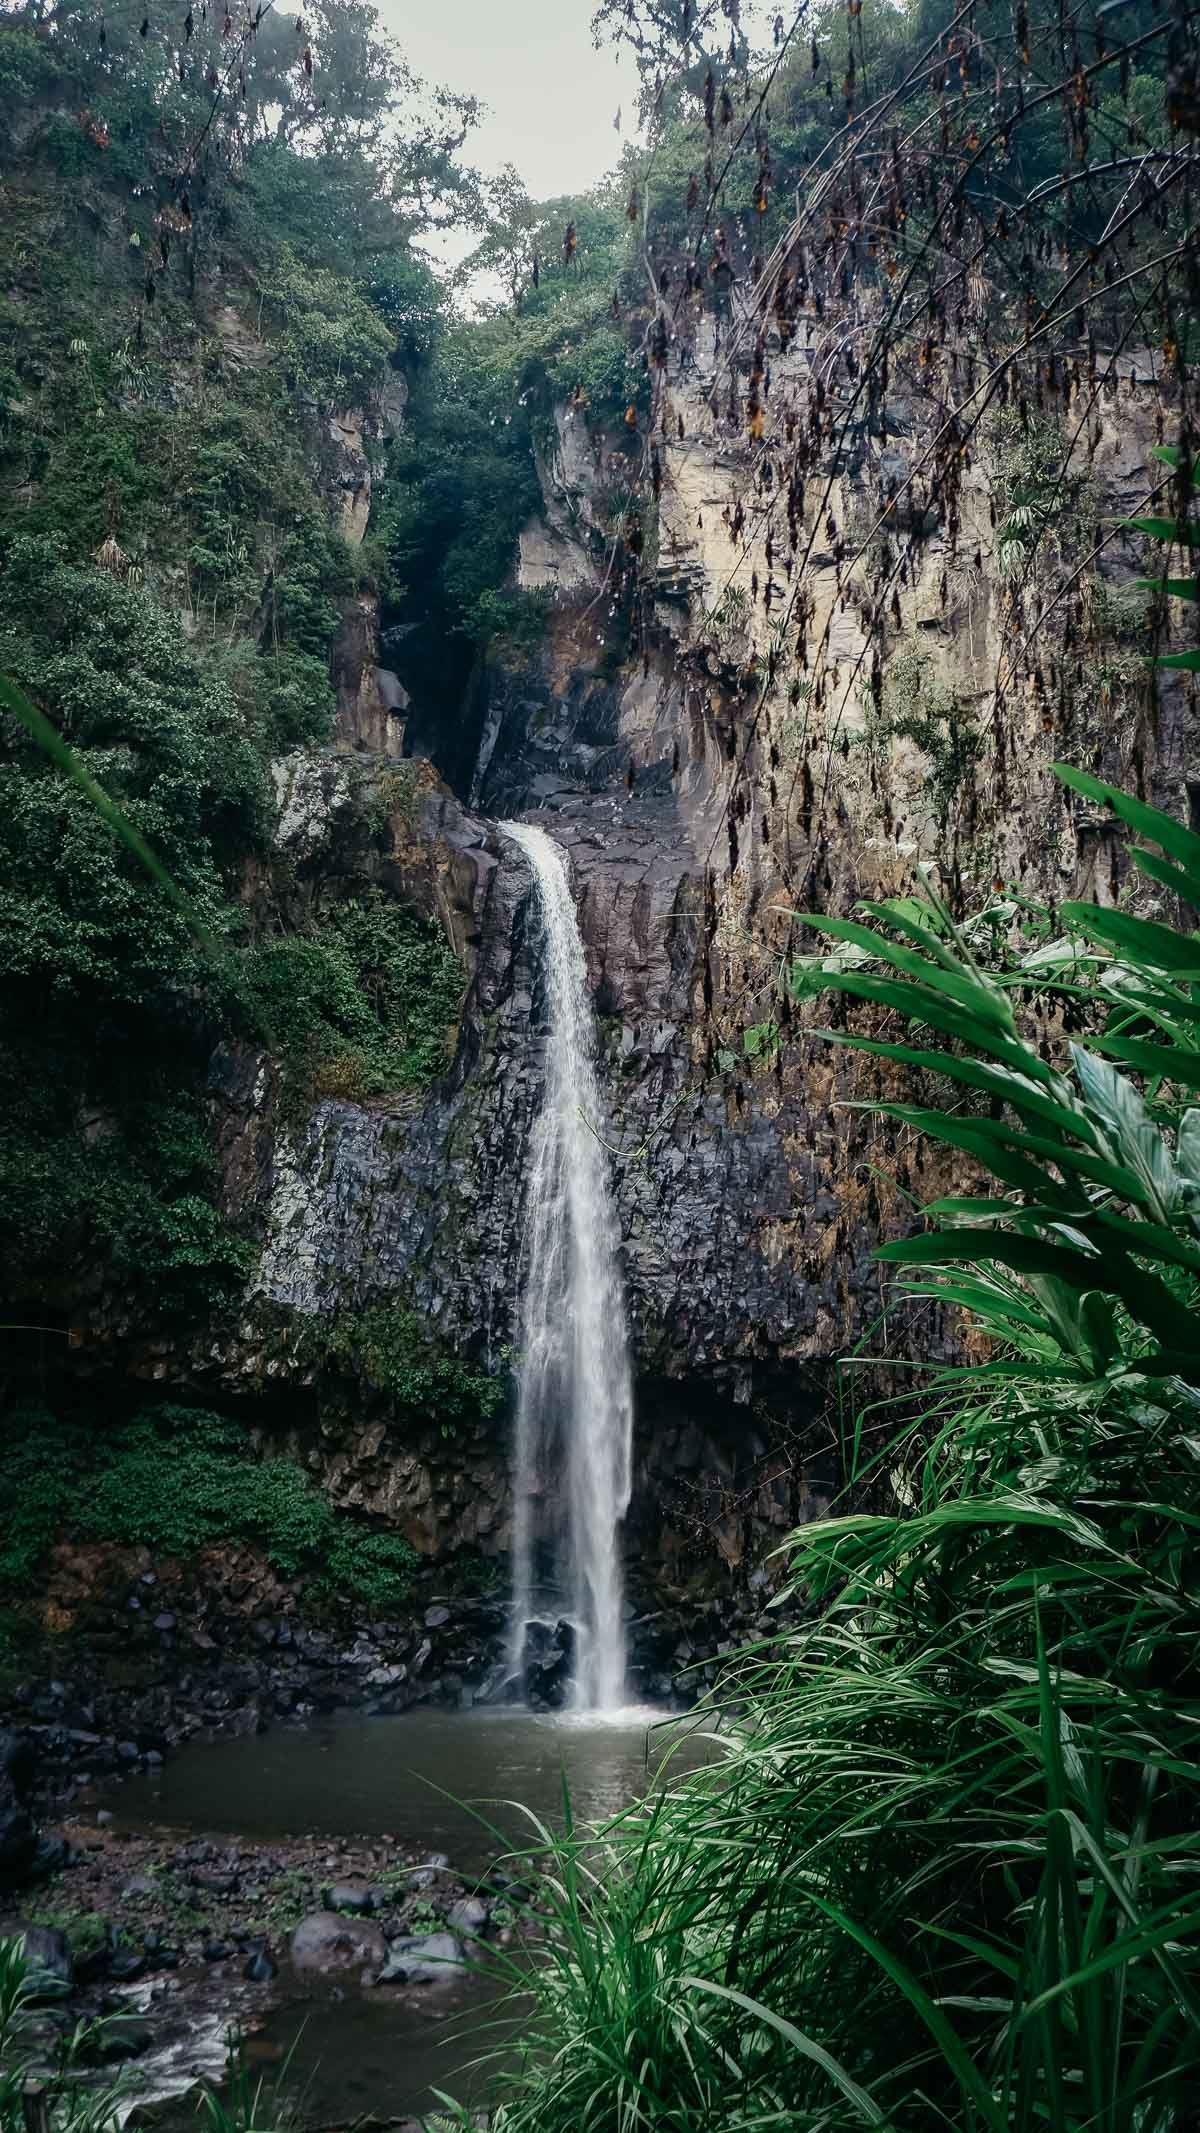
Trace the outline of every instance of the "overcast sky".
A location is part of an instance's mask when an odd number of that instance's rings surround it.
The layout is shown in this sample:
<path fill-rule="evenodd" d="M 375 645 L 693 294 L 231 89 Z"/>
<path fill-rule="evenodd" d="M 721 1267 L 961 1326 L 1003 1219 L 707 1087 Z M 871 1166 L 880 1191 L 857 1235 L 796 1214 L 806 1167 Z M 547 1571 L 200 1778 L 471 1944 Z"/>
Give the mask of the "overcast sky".
<path fill-rule="evenodd" d="M 488 173 L 513 162 L 534 198 L 584 190 L 612 167 L 625 141 L 636 102 L 636 74 L 631 56 L 593 49 L 590 26 L 595 0 L 379 0 L 381 16 L 417 73 L 458 91 L 476 94 L 489 106 L 488 116 L 466 145 L 464 156 Z M 620 135 L 612 125 L 619 106 L 624 108 Z"/>

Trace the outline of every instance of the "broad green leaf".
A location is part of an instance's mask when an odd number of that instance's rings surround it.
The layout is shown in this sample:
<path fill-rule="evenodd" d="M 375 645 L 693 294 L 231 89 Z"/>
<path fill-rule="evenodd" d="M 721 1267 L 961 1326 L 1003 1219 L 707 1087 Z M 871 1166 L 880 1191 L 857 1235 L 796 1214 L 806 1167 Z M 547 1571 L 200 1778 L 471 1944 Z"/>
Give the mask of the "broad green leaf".
<path fill-rule="evenodd" d="M 1200 601 L 1200 578 L 1187 577 L 1183 578 L 1152 578 L 1137 580 L 1137 589 L 1150 591 L 1191 602 Z"/>
<path fill-rule="evenodd" d="M 1145 1221 L 1132 1221 L 1109 1208 L 1101 1208 L 1086 1216 L 1077 1216 L 1075 1220 L 1078 1230 L 1103 1251 L 1105 1233 L 1120 1237 L 1130 1250 L 1146 1258 L 1200 1273 L 1200 1249 L 1162 1224 Z M 1196 1338 L 1200 1344 L 1200 1317 L 1196 1321 Z"/>
<path fill-rule="evenodd" d="M 1099 940 L 1143 964 L 1200 982 L 1200 938 L 1181 935 L 1162 925 L 1122 912 L 1094 905 L 1065 902 L 1061 908 L 1062 916 L 1068 923 L 1079 927 L 1087 937 Z"/>
<path fill-rule="evenodd" d="M 1146 1074 L 1170 1080 L 1185 1088 L 1200 1088 L 1200 1052 L 1156 1044 L 1139 1039 L 1104 1035 L 1090 1041 L 1092 1051 L 1110 1054 L 1127 1062 Z"/>
<path fill-rule="evenodd" d="M 1145 1101 L 1134 1085 L 1094 1052 L 1073 1044 L 1072 1058 L 1090 1109 L 1100 1122 L 1116 1155 L 1141 1182 L 1156 1212 L 1167 1220 L 1175 1201 L 1176 1183 L 1174 1165 L 1162 1133 L 1147 1112 Z"/>
<path fill-rule="evenodd" d="M 1200 905 L 1200 872 L 1193 873 L 1173 865 L 1158 854 L 1139 846 L 1133 848 L 1130 855 L 1137 868 L 1181 897 L 1187 903 Z"/>
<path fill-rule="evenodd" d="M 1200 1186 L 1200 1109 L 1190 1109 L 1184 1114 L 1178 1129 L 1176 1143 L 1176 1168 L 1187 1182 Z"/>
<path fill-rule="evenodd" d="M 903 1018 L 927 1024 L 967 1045 L 978 1048 L 1016 1071 L 1047 1084 L 1056 1084 L 1058 1077 L 1033 1051 L 994 1032 L 987 1023 L 931 993 L 870 975 L 834 975 L 824 981 L 825 989 L 842 992 L 894 1008 Z"/>
<path fill-rule="evenodd" d="M 924 1133 L 976 1154 L 1008 1182 L 1036 1191 L 1062 1191 L 1062 1187 L 1029 1161 L 1038 1157 L 1067 1172 L 1072 1172 L 1121 1196 L 1162 1209 L 1163 1204 L 1156 1191 L 1132 1165 L 1116 1163 L 1043 1136 L 1030 1134 L 1004 1121 L 939 1112 L 916 1106 L 866 1102 L 852 1106 L 900 1119 Z M 1022 1166 L 1020 1177 L 999 1168 L 995 1158 L 999 1152 L 1009 1164 L 1014 1156 Z M 1156 1127 L 1147 1122 L 1147 1126 L 1170 1163 Z M 1008 1205 L 1009 1215 L 1020 1212 L 1016 1206 Z M 1168 1171 L 1168 1184 L 1173 1185 L 1173 1172 Z"/>
<path fill-rule="evenodd" d="M 853 1107 L 894 1118 L 933 1138 L 971 1154 L 995 1175 L 1012 1185 L 1034 1194 L 1055 1190 L 1054 1183 L 1039 1166 L 1005 1145 L 1003 1136 L 990 1121 L 969 1119 L 904 1104 L 864 1103 Z"/>
<path fill-rule="evenodd" d="M 1194 672 L 1200 672 L 1200 648 L 1192 648 L 1185 651 L 1155 655 L 1154 663 L 1157 667 Z"/>
<path fill-rule="evenodd" d="M 1156 540 L 1182 546 L 1200 547 L 1200 524 L 1156 517 L 1139 517 L 1122 521 L 1122 528 L 1129 530 L 1137 530 Z"/>
<path fill-rule="evenodd" d="M 1011 1220 L 1020 1210 L 1020 1203 L 1009 1199 L 974 1197 L 961 1198 L 947 1197 L 925 1204 L 920 1211 L 926 1220 L 935 1217 L 970 1222 L 988 1222 L 998 1220 Z"/>
<path fill-rule="evenodd" d="M 1109 806 L 1118 817 L 1200 874 L 1200 837 L 1163 812 L 1096 778 L 1061 762 L 1057 762 L 1051 766 L 1055 775 L 1068 787 L 1097 802 Z"/>
<path fill-rule="evenodd" d="M 1045 1275 L 1061 1281 L 1067 1289 L 1081 1295 L 1103 1287 L 1116 1293 L 1160 1342 L 1192 1360 L 1187 1372 L 1190 1379 L 1200 1363 L 1200 1327 L 1194 1314 L 1180 1304 L 1160 1280 L 1137 1267 L 1119 1250 L 1100 1256 L 1018 1234 L 987 1231 L 974 1234 L 964 1231 L 940 1231 L 886 1243 L 877 1249 L 876 1257 L 887 1263 L 926 1266 L 996 1261 L 1028 1276 Z"/>
<path fill-rule="evenodd" d="M 1183 456 L 1179 447 L 1154 444 L 1150 448 L 1150 454 L 1160 462 L 1175 470 L 1181 467 Z M 1188 469 L 1188 477 L 1193 488 L 1200 488 L 1200 463 L 1193 460 Z"/>
<path fill-rule="evenodd" d="M 910 977 L 955 1001 L 973 1015 L 978 1014 L 996 1025 L 1010 1038 L 1016 1035 L 1010 1004 L 1005 997 L 972 977 L 955 973 L 855 922 L 828 916 L 810 914 L 806 921 L 813 929 L 850 942 Z"/>
<path fill-rule="evenodd" d="M 1095 1140 L 1094 1128 L 1081 1107 L 1074 1110 L 1038 1089 L 1026 1075 L 1002 1064 L 969 1059 L 868 1036 L 822 1028 L 812 1031 L 814 1036 L 852 1048 L 864 1050 L 938 1073 L 1009 1103 L 1015 1109 L 1029 1111 L 1041 1121 L 1074 1136 Z M 1055 1082 L 1066 1098 L 1073 1097 L 1068 1084 L 1055 1075 Z"/>

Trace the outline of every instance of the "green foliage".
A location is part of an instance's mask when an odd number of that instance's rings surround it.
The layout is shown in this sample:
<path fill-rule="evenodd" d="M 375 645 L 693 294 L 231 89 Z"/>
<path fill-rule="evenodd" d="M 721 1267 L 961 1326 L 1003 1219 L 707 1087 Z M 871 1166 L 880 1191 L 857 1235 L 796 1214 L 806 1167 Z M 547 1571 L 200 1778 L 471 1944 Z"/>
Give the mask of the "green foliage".
<path fill-rule="evenodd" d="M 606 1828 L 560 1840 L 536 1898 L 548 1921 L 534 1973 L 536 2015 L 524 2068 L 500 2083 L 496 2133 L 788 2126 L 792 2133 L 1046 2130 L 1050 2133 L 1183 2133 L 1200 2069 L 1200 1913 L 1190 1901 L 1200 1818 L 1192 1651 L 1197 1630 L 1200 1126 L 1199 937 L 1119 910 L 1068 903 L 1056 917 L 1010 902 L 960 927 L 928 884 L 923 895 L 865 906 L 861 920 L 809 919 L 830 945 L 792 973 L 799 997 L 835 990 L 868 1006 L 868 1027 L 825 1033 L 838 1042 L 949 1080 L 945 1101 L 871 1107 L 968 1159 L 983 1189 L 926 1208 L 927 1229 L 882 1248 L 911 1291 L 970 1318 L 972 1363 L 934 1371 L 899 1435 L 886 1410 L 859 1415 L 845 1461 L 857 1491 L 891 1479 L 895 1513 L 857 1512 L 808 1525 L 791 1538 L 795 1584 L 815 1606 L 809 1623 L 747 1654 L 735 1684 L 740 1716 L 722 1759 Z M 1064 782 L 1148 840 L 1133 855 L 1149 881 L 1200 903 L 1200 836 L 1089 776 L 1063 769 Z M 1022 1026 L 1062 998 L 1086 1033 L 1055 1059 Z"/>
<path fill-rule="evenodd" d="M 336 1511 L 296 1460 L 251 1455 L 241 1425 L 209 1412 L 166 1405 L 122 1423 L 101 1425 L 78 1419 L 58 1420 L 41 1409 L 21 1409 L 6 1418 L 6 1463 L 12 1481 L 0 1527 L 0 1585 L 18 1589 L 27 1584 L 53 1541 L 66 1537 L 148 1548 L 160 1555 L 188 1555 L 209 1546 L 251 1539 L 281 1575 L 304 1578 L 316 1593 L 369 1606 L 399 1605 L 405 1599 L 416 1557 L 406 1540 Z"/>
<path fill-rule="evenodd" d="M 103 2058 L 105 2042 L 115 2018 L 86 2020 L 61 2031 L 46 2022 L 41 2000 L 58 1995 L 58 1981 L 48 1977 L 26 1956 L 24 1937 L 0 1938 L 0 2124 L 6 2132 L 35 2124 L 46 2133 L 114 2133 L 123 2115 L 124 2090 L 121 2081 L 97 2085 L 83 2080 L 89 2064 Z"/>
<path fill-rule="evenodd" d="M 248 951 L 245 964 L 246 998 L 259 1026 L 308 1094 L 343 1094 L 354 1099 L 431 1082 L 446 1066 L 450 1037 L 461 1005 L 463 972 L 440 930 L 375 890 L 326 908 L 311 935 L 283 937 Z"/>
<path fill-rule="evenodd" d="M 394 330 L 344 276 L 310 266 L 286 244 L 280 246 L 269 273 L 263 275 L 261 290 L 265 303 L 276 314 L 289 387 L 325 405 L 343 407 L 362 403 L 395 345 Z"/>
<path fill-rule="evenodd" d="M 228 686 L 237 700 L 249 731 L 258 737 L 263 750 L 275 756 L 309 744 L 327 742 L 332 732 L 336 701 L 327 658 L 298 649 L 259 650 L 246 638 L 239 638 L 226 647 L 214 646 L 208 668 Z"/>
<path fill-rule="evenodd" d="M 120 583 L 103 570 L 68 566 L 51 543 L 19 537 L 0 544 L 0 665 L 38 701 L 83 765 L 95 775 L 188 897 L 207 932 L 221 931 L 222 867 L 237 850 L 261 840 L 267 822 L 267 790 L 262 764 L 230 693 L 207 675 L 171 617 L 138 587 Z M 85 795 L 66 781 L 12 722 L 5 720 L 0 761 L 5 886 L 0 911 L 0 969 L 49 991 L 86 986 L 113 1000 L 142 1001 L 158 986 L 186 979 L 194 958 L 182 916 L 165 898 L 148 897 L 141 867 L 114 838 Z"/>
<path fill-rule="evenodd" d="M 1167 545 L 1168 555 L 1177 548 L 1184 556 L 1200 547 L 1200 528 L 1190 510 L 1200 486 L 1200 475 L 1194 463 L 1176 447 L 1154 447 L 1155 456 L 1174 473 L 1178 514 L 1173 520 L 1136 519 L 1126 523 Z M 1142 582 L 1138 589 L 1142 592 L 1177 599 L 1194 608 L 1200 601 L 1200 578 L 1194 576 L 1162 577 Z M 1200 651 L 1194 647 L 1156 655 L 1154 664 L 1164 668 L 1200 673 Z"/>
<path fill-rule="evenodd" d="M 1064 459 L 1065 442 L 1061 424 L 1049 415 L 1025 415 L 1009 407 L 992 415 L 984 437 L 997 513 L 996 558 L 1002 576 L 1010 577 L 1023 572 L 1044 542 L 1057 550 L 1064 527 L 1096 515 L 1096 489 L 1091 476 Z"/>
<path fill-rule="evenodd" d="M 64 72 L 60 58 L 51 42 L 25 24 L 5 24 L 0 31 L 0 94 L 15 104 L 51 93 L 62 80 Z"/>
<path fill-rule="evenodd" d="M 510 572 L 518 530 L 541 498 L 531 460 L 528 413 L 510 376 L 497 377 L 488 357 L 490 329 L 459 329 L 447 337 L 427 375 L 419 381 L 404 432 L 392 447 L 379 527 L 397 587 L 396 613 L 422 617 L 412 643 L 416 656 L 429 662 L 431 678 L 446 657 L 444 633 L 461 640 L 463 659 L 487 632 L 492 616 L 482 603 L 498 592 Z"/>
<path fill-rule="evenodd" d="M 188 1318 L 229 1303 L 248 1273 L 252 1254 L 214 1206 L 215 1164 L 198 1097 L 203 1054 L 185 1025 L 170 1043 L 170 1023 L 131 1019 L 120 1032 L 105 1026 L 89 1059 L 77 1020 L 64 1015 L 40 1030 L 18 1030 L 0 1040 L 0 1260 L 11 1296 L 34 1299 L 56 1294 L 75 1269 L 102 1264 L 116 1283 L 137 1289 L 142 1306 Z"/>
<path fill-rule="evenodd" d="M 174 896 L 148 880 L 136 851 L 118 837 L 82 786 L 65 775 L 8 714 L 0 731 L 1 856 L 0 957 L 8 1007 L 0 1053 L 0 1250 L 11 1292 L 28 1296 L 60 1282 L 71 1266 L 98 1260 L 160 1307 L 195 1311 L 225 1300 L 248 1270 L 248 1255 L 211 1200 L 215 1166 L 202 1127 L 200 1077 L 206 1049 L 202 988 L 211 971 L 196 929 L 218 942 L 226 929 L 226 892 L 238 854 L 261 842 L 268 807 L 262 763 L 235 696 L 187 647 L 176 623 L 146 592 L 97 568 L 66 565 L 52 543 L 21 537 L 0 543 L 0 666 L 26 684 L 85 774 L 97 779 L 172 878 Z"/>
<path fill-rule="evenodd" d="M 336 1319 L 325 1345 L 326 1360 L 388 1396 L 397 1409 L 417 1419 L 436 1421 L 444 1435 L 451 1435 L 459 1424 L 494 1415 L 503 1397 L 502 1381 L 474 1370 L 444 1350 L 412 1311 L 401 1304 L 381 1304 Z"/>
<path fill-rule="evenodd" d="M 892 652 L 885 666 L 881 703 L 877 714 L 869 707 L 868 737 L 872 747 L 883 747 L 897 740 L 909 740 L 926 758 L 917 796 L 929 809 L 940 832 L 947 831 L 958 797 L 972 772 L 980 747 L 972 711 L 953 688 L 936 676 L 931 658 L 910 643 L 902 643 Z"/>

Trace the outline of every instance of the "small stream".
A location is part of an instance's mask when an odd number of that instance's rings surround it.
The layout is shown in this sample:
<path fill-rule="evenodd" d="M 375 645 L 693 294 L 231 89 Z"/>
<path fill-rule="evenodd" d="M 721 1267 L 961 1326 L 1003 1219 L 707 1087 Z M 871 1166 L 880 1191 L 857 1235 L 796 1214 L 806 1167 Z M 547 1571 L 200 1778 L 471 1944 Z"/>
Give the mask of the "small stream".
<path fill-rule="evenodd" d="M 673 1777 L 714 1752 L 689 1722 L 637 1707 L 605 1716 L 417 1709 L 392 1718 L 343 1714 L 304 1728 L 281 1728 L 258 1736 L 190 1746 L 150 1777 L 131 1780 L 112 1800 L 120 1827 L 145 1831 L 150 1827 L 268 1841 L 287 1837 L 392 1839 L 399 1850 L 443 1854 L 466 1879 L 482 1874 L 506 1851 L 539 1843 L 536 1823 L 561 1824 L 565 1775 L 576 1823 L 606 1819 L 652 1788 L 665 1764 Z M 502 2044 L 519 2024 L 519 2013 L 496 2006 L 503 1992 L 492 1977 L 472 1969 L 452 1981 L 399 1994 L 364 1991 L 349 1980 L 331 1988 L 294 1975 L 284 1963 L 267 2027 L 249 2045 L 250 2064 L 271 2075 L 288 2060 L 287 2085 L 308 2125 L 351 2121 L 358 2115 L 397 2117 L 436 2109 L 438 2088 L 479 2101 L 482 2079 L 466 2071 L 481 2052 Z"/>

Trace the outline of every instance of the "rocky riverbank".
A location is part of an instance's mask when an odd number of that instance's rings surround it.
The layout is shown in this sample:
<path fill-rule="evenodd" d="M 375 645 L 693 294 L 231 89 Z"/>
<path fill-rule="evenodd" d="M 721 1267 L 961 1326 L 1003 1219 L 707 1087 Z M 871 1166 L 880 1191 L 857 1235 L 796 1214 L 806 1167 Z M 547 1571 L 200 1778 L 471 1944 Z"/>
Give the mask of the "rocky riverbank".
<path fill-rule="evenodd" d="M 203 2080 L 220 2080 L 233 2036 L 250 2064 L 268 2067 L 274 2049 L 262 2035 L 274 2008 L 357 1992 L 390 1998 L 423 1993 L 436 2003 L 463 1983 L 490 1946 L 508 1946 L 521 1935 L 524 1889 L 498 1868 L 471 1885 L 455 1875 L 443 1853 L 418 1854 L 393 1840 L 276 1839 L 266 1843 L 119 1829 L 108 1810 L 90 1811 L 49 1831 L 60 1862 L 39 1888 L 0 1914 L 0 1937 L 23 1936 L 28 1956 L 43 1970 L 42 2018 L 47 2045 L 78 2021 L 100 2020 L 93 2056 L 98 2071 L 121 2069 L 131 2105 L 154 2106 Z"/>
<path fill-rule="evenodd" d="M 390 1616 L 312 1608 L 302 1580 L 281 1578 L 253 1548 L 209 1550 L 187 1561 L 152 1557 L 148 1550 L 62 1545 L 55 1551 L 42 1591 L 29 1611 L 26 1638 L 0 1673 L 0 1722 L 26 1738 L 33 1799 L 42 1807 L 72 1811 L 99 1786 L 158 1766 L 189 1739 L 254 1734 L 288 1721 L 307 1721 L 343 1708 L 387 1717 L 421 1704 L 465 1708 L 493 1697 L 502 1667 L 506 1605 L 500 1590 L 454 1591 L 435 1567 L 416 1573 L 407 1610 Z M 631 1700 L 677 1709 L 694 1703 L 740 1646 L 781 1625 L 767 1569 L 761 1568 L 723 1590 L 633 1586 L 629 1625 Z M 565 1700 L 570 1680 L 571 1637 L 564 1625 L 547 1630 L 525 1689 L 534 1708 L 555 1709 Z"/>

